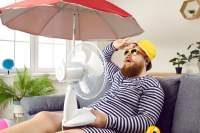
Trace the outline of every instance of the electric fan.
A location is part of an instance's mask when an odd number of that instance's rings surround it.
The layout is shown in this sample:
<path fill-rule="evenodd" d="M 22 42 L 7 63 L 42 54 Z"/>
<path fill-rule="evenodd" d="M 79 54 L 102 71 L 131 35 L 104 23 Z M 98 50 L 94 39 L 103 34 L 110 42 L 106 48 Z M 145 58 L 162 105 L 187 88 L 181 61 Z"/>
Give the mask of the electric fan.
<path fill-rule="evenodd" d="M 63 114 L 62 127 L 74 127 L 86 125 L 94 121 L 96 117 L 90 112 L 90 108 L 86 108 L 78 109 L 77 106 L 77 98 L 76 100 L 77 95 L 82 98 L 85 99 L 91 99 L 96 97 L 100 92 L 101 94 L 102 87 L 98 88 L 90 88 L 88 83 L 87 85 L 87 80 L 92 77 L 97 77 L 103 74 L 104 70 L 104 65 L 103 67 L 104 62 L 101 51 L 95 44 L 89 43 L 82 43 L 76 45 L 73 52 L 72 53 L 69 60 L 68 60 L 66 64 L 63 60 L 56 68 L 56 77 L 58 81 L 63 82 L 68 82 L 65 97 L 64 107 Z M 79 87 L 75 87 L 78 83 Z"/>

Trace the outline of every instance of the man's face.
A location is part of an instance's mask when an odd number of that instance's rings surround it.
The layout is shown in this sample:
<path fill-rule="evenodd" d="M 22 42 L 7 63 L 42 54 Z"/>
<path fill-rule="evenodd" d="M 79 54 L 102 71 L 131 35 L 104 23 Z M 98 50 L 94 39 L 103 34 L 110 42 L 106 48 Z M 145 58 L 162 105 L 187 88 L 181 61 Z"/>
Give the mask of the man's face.
<path fill-rule="evenodd" d="M 131 44 L 125 48 L 124 57 L 124 64 L 121 70 L 121 71 L 124 76 L 131 77 L 138 76 L 143 70 L 143 68 L 144 70 L 146 66 L 145 63 L 145 53 L 136 45 L 138 44 Z"/>

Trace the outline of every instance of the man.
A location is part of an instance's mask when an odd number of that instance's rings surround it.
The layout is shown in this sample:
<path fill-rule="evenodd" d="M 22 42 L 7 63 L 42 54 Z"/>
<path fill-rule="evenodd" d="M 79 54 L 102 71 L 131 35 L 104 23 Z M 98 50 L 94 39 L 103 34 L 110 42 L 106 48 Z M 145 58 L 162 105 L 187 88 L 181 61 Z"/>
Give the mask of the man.
<path fill-rule="evenodd" d="M 107 46 L 103 51 L 105 63 L 105 77 L 111 84 L 111 86 L 102 98 L 89 106 L 93 108 L 92 112 L 96 117 L 95 122 L 87 126 L 80 128 L 65 130 L 64 133 L 144 133 L 150 125 L 155 125 L 159 117 L 160 113 L 162 109 L 164 98 L 164 94 L 162 89 L 158 81 L 154 78 L 147 75 L 147 71 L 151 69 L 152 66 L 151 61 L 156 55 L 156 50 L 154 44 L 148 40 L 141 40 L 136 43 L 130 38 L 126 38 L 117 40 Z M 25 131 L 31 133 L 31 131 L 37 132 L 53 132 L 58 131 L 62 120 L 62 115 L 57 113 L 43 112 L 37 115 L 31 120 L 26 123 L 22 123 L 21 126 Z M 111 61 L 112 54 L 116 51 L 121 49 L 125 49 L 124 56 L 124 64 L 121 69 L 117 66 Z M 1 133 L 8 133 L 8 131 L 12 131 L 18 133 L 20 124 Z M 37 124 L 39 123 L 45 123 L 43 124 Z"/>

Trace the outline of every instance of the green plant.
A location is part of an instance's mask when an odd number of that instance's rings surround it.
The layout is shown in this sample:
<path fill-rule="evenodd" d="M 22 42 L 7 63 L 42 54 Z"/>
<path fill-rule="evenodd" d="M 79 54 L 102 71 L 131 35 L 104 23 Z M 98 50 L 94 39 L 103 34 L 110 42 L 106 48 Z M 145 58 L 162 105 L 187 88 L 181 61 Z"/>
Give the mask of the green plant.
<path fill-rule="evenodd" d="M 16 101 L 20 101 L 23 97 L 37 96 L 53 94 L 51 93 L 55 92 L 55 90 L 54 85 L 53 87 L 52 81 L 48 79 L 48 76 L 43 76 L 32 78 L 27 68 L 26 68 L 22 71 L 17 70 L 16 75 L 14 81 L 12 85 L 8 85 L 3 79 L 0 79 L 0 104 L 2 108 L 5 108 L 8 103 L 12 100 Z"/>
<path fill-rule="evenodd" d="M 197 43 L 193 43 L 189 45 L 187 49 L 190 50 L 193 46 L 193 48 L 190 52 L 190 54 L 188 58 L 189 63 L 192 59 L 197 59 L 199 63 L 200 61 L 200 42 L 195 42 Z"/>
<path fill-rule="evenodd" d="M 169 63 L 170 61 L 173 65 L 174 66 L 180 67 L 186 63 L 188 59 L 187 58 L 185 55 L 186 54 L 181 54 L 178 52 L 177 51 L 177 56 L 169 60 Z"/>

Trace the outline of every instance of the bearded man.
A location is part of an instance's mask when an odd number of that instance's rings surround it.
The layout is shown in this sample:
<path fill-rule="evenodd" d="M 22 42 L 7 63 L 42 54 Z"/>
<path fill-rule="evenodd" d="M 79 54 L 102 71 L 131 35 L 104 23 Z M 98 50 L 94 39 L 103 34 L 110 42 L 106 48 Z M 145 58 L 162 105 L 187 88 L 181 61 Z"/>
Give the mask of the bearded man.
<path fill-rule="evenodd" d="M 133 42 L 131 38 L 127 38 L 123 39 L 120 39 L 113 42 L 106 47 L 103 52 L 104 58 L 106 65 L 105 78 L 110 81 L 111 87 L 105 94 L 103 98 L 92 104 L 89 106 L 95 109 L 93 112 L 97 117 L 97 122 L 92 124 L 93 127 L 82 128 L 87 133 L 144 133 L 149 126 L 155 125 L 158 119 L 161 112 L 164 101 L 164 93 L 159 83 L 154 77 L 148 76 L 147 71 L 151 69 L 152 65 L 151 61 L 155 58 L 156 54 L 156 48 L 154 44 L 150 41 L 145 39 L 137 42 Z M 121 69 L 110 60 L 114 52 L 121 49 L 125 49 L 124 56 L 124 63 Z"/>

